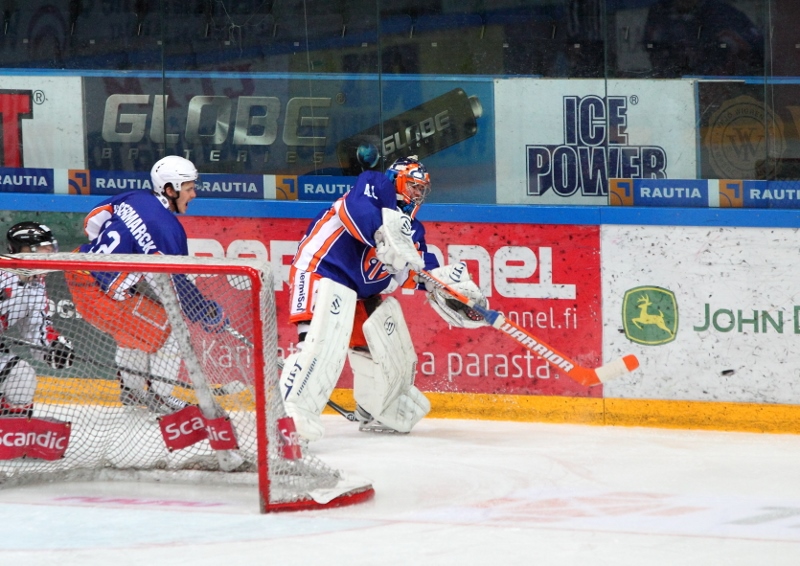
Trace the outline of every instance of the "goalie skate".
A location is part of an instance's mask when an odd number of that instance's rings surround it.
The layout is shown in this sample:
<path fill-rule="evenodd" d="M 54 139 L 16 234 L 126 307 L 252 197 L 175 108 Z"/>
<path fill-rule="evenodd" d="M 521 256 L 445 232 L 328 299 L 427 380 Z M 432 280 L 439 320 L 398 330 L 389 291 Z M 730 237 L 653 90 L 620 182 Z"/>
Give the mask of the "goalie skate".
<path fill-rule="evenodd" d="M 365 410 L 357 404 L 355 414 L 359 423 L 359 431 L 362 432 L 378 433 L 401 434 L 408 434 L 408 432 L 402 432 L 395 429 L 376 420 Z"/>

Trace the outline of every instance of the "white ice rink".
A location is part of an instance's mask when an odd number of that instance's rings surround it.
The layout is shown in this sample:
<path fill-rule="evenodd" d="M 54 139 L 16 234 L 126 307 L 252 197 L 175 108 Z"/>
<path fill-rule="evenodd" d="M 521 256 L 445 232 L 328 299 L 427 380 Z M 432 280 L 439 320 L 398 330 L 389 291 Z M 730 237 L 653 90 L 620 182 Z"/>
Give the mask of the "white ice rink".
<path fill-rule="evenodd" d="M 312 447 L 328 464 L 371 479 L 376 490 L 376 499 L 361 505 L 323 511 L 259 515 L 253 488 L 210 488 L 156 484 L 53 484 L 0 491 L 0 565 L 32 566 L 213 565 L 265 564 L 270 565 L 540 565 L 621 566 L 800 565 L 800 436 L 426 419 L 408 436 L 366 435 L 339 416 L 325 416 L 328 436 Z"/>

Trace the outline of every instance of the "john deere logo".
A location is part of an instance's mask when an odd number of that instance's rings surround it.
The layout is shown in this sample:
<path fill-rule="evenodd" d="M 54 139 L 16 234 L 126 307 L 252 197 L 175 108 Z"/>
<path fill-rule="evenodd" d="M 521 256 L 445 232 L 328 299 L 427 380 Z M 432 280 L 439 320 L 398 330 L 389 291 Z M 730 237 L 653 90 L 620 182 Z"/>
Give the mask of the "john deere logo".
<path fill-rule="evenodd" d="M 627 291 L 623 301 L 623 321 L 625 334 L 628 339 L 634 342 L 647 345 L 658 345 L 670 342 L 675 339 L 678 328 L 678 307 L 674 294 L 669 290 L 653 286 L 636 287 Z"/>

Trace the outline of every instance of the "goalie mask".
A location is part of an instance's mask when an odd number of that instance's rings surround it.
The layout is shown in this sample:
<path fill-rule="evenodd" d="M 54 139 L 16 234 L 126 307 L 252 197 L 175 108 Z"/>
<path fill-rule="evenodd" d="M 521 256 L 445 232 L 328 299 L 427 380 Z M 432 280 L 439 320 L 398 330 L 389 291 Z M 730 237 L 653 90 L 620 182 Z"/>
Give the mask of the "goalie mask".
<path fill-rule="evenodd" d="M 33 254 L 38 251 L 47 252 L 58 252 L 58 244 L 51 230 L 45 225 L 34 222 L 27 221 L 16 224 L 9 229 L 6 235 L 7 247 L 8 252 L 12 254 L 20 253 L 24 247 L 28 247 Z M 49 245 L 53 249 L 41 249 Z"/>
<path fill-rule="evenodd" d="M 398 207 L 406 214 L 414 218 L 419 207 L 424 201 L 431 189 L 429 173 L 423 164 L 418 161 L 416 156 L 410 156 L 396 160 L 385 173 L 389 179 L 394 180 L 397 194 Z"/>

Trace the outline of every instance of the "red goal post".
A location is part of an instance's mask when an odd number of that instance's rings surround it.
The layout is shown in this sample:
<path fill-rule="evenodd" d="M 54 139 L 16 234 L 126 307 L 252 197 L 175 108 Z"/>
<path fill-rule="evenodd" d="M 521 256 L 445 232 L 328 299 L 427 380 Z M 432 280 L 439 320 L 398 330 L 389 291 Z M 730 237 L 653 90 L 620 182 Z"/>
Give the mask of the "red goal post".
<path fill-rule="evenodd" d="M 374 492 L 369 482 L 333 469 L 314 456 L 293 431 L 293 422 L 285 416 L 278 386 L 277 331 L 273 275 L 268 263 L 261 260 L 159 256 L 58 253 L 0 256 L 0 270 L 20 276 L 29 285 L 45 284 L 47 308 L 55 330 L 72 343 L 75 358 L 69 367 L 53 367 L 49 342 L 23 321 L 10 326 L 1 339 L 6 353 L 0 352 L 0 365 L 16 357 L 34 367 L 36 380 L 32 415 L 0 415 L 0 488 L 42 481 L 109 479 L 257 485 L 261 512 L 329 507 L 356 503 L 371 498 Z M 125 281 L 114 298 L 100 290 L 97 281 Z M 19 292 L 14 300 L 0 301 L 0 313 L 36 303 L 19 300 Z M 4 380 L 0 366 L 0 391 L 10 396 L 13 379 Z M 171 400 L 169 411 L 150 403 L 154 398 Z"/>

